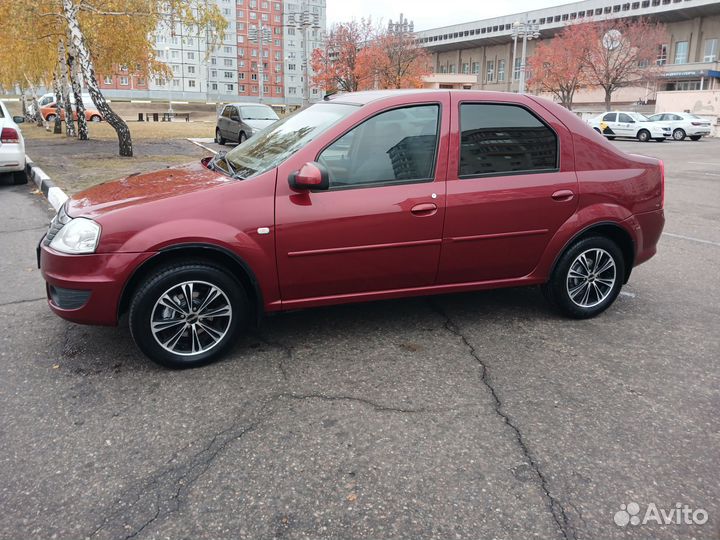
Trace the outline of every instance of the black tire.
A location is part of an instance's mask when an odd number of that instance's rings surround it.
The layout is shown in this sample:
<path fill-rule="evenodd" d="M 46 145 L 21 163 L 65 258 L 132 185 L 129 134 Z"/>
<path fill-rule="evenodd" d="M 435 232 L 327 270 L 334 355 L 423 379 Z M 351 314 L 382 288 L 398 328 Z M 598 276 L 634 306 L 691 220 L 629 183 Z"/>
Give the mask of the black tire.
<path fill-rule="evenodd" d="M 238 144 L 240 144 L 244 143 L 247 139 L 247 137 L 245 133 L 244 132 L 240 132 L 238 140 Z"/>
<path fill-rule="evenodd" d="M 680 141 L 684 140 L 686 136 L 686 132 L 682 129 L 678 128 L 673 131 L 673 132 L 672 136 L 674 140 L 679 141 Z"/>
<path fill-rule="evenodd" d="M 45 120 L 48 122 L 54 122 L 56 117 L 56 115 L 51 113 L 52 114 L 48 114 Z"/>
<path fill-rule="evenodd" d="M 16 185 L 28 184 L 28 178 L 26 173 L 23 169 L 23 171 L 17 171 L 13 173 L 11 173 L 12 175 L 13 183 Z"/>
<path fill-rule="evenodd" d="M 651 136 L 650 132 L 644 129 L 642 130 L 641 130 L 637 133 L 637 137 L 640 142 L 647 142 L 649 141 Z"/>
<path fill-rule="evenodd" d="M 661 142 L 659 143 L 665 142 L 666 139 L 664 137 L 662 138 L 657 138 L 653 139 L 657 142 Z"/>
<path fill-rule="evenodd" d="M 698 141 L 700 140 L 702 136 L 691 136 L 689 137 L 691 141 Z"/>
<path fill-rule="evenodd" d="M 222 136 L 220 132 L 219 128 L 216 128 L 215 137 L 215 141 L 216 143 L 221 145 L 225 145 L 226 141 Z"/>
<path fill-rule="evenodd" d="M 201 262 L 187 262 L 168 265 L 157 269 L 142 282 L 133 296 L 129 312 L 129 325 L 133 339 L 140 350 L 155 363 L 170 369 L 180 369 L 200 367 L 219 359 L 235 342 L 248 323 L 251 311 L 247 294 L 242 284 L 221 268 Z M 211 287 L 218 289 L 223 296 L 219 295 L 207 305 L 205 312 L 216 310 L 226 305 L 230 308 L 229 315 L 220 315 L 204 319 L 197 316 L 200 311 L 203 295 L 209 293 Z M 193 282 L 194 292 L 190 292 L 191 302 L 186 302 L 187 295 L 178 294 L 173 296 L 173 289 L 187 282 Z M 158 302 L 165 294 L 170 294 L 177 309 L 161 307 Z M 152 320 L 165 323 L 166 329 L 158 331 L 158 339 L 151 328 Z M 165 339 L 179 336 L 173 345 L 172 339 L 165 342 L 169 349 L 159 343 Z M 192 306 L 187 317 L 180 314 L 188 306 Z M 196 338 L 198 346 L 206 349 L 195 353 L 191 352 L 196 348 Z M 217 339 L 203 327 L 217 331 Z"/>
<path fill-rule="evenodd" d="M 612 241 L 605 237 L 595 236 L 582 239 L 571 245 L 563 254 L 558 261 L 548 282 L 542 286 L 544 295 L 554 307 L 564 315 L 571 318 L 582 319 L 594 317 L 608 308 L 616 299 L 621 289 L 625 274 L 625 262 L 620 248 Z M 582 253 L 586 254 L 590 263 L 595 263 L 600 259 L 602 266 L 611 258 L 614 265 L 612 269 L 613 280 L 612 285 L 606 284 L 607 288 L 597 285 L 587 284 L 587 289 L 579 289 L 582 284 L 582 280 L 574 277 L 578 268 L 582 270 L 582 264 L 578 260 Z M 591 291 L 585 305 L 581 305 L 584 299 L 580 297 L 580 302 L 576 302 L 570 294 L 570 290 L 578 290 L 578 296 L 588 289 Z M 610 281 L 610 269 L 599 274 L 604 283 Z M 595 256 L 596 252 L 591 250 L 599 250 L 603 253 L 602 258 Z M 573 277 L 569 274 L 573 271 Z M 592 278 L 591 282 L 598 278 Z M 600 295 L 595 291 L 601 291 Z"/>
<path fill-rule="evenodd" d="M 90 119 L 91 122 L 101 122 L 102 119 L 101 116 L 97 115 L 92 115 Z"/>

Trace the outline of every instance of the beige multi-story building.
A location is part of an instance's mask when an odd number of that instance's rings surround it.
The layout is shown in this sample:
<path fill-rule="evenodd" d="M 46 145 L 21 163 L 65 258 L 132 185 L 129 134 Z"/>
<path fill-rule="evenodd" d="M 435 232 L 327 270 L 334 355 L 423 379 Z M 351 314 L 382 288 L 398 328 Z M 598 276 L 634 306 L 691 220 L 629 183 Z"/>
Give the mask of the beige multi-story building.
<path fill-rule="evenodd" d="M 535 24 L 542 39 L 550 39 L 567 25 L 580 19 L 631 18 L 645 17 L 666 24 L 669 40 L 660 47 L 657 62 L 663 67 L 661 77 L 656 83 L 624 88 L 613 94 L 612 107 L 630 108 L 647 112 L 685 110 L 716 118 L 720 115 L 720 2 L 708 0 L 647 0 L 631 2 L 612 0 L 587 0 L 568 4 L 417 32 L 418 41 L 431 52 L 434 73 L 426 79 L 426 86 L 438 88 L 466 88 L 502 91 L 518 91 L 521 67 L 521 43 L 514 55 L 513 22 Z M 604 94 L 601 90 L 585 89 L 576 94 L 573 108 L 580 113 L 589 114 L 604 110 Z M 527 43 L 527 57 L 533 56 L 536 39 Z"/>

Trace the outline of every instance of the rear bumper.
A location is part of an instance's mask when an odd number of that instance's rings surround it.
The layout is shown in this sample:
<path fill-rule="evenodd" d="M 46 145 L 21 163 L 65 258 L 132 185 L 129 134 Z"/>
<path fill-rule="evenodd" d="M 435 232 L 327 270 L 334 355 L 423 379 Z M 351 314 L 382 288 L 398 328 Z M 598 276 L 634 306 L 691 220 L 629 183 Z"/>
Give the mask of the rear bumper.
<path fill-rule="evenodd" d="M 0 144 L 0 172 L 13 172 L 25 170 L 25 156 L 23 144 L 7 144 Z"/>
<path fill-rule="evenodd" d="M 81 255 L 68 255 L 60 253 L 41 244 L 38 248 L 38 261 L 42 276 L 45 281 L 49 307 L 56 314 L 65 319 L 76 323 L 98 325 L 116 325 L 120 298 L 125 284 L 134 269 L 153 253 L 116 253 Z"/>
<path fill-rule="evenodd" d="M 634 265 L 636 266 L 645 262 L 657 253 L 657 245 L 660 239 L 665 223 L 664 209 L 647 212 L 633 215 L 628 221 L 635 232 L 636 240 L 636 251 Z"/>

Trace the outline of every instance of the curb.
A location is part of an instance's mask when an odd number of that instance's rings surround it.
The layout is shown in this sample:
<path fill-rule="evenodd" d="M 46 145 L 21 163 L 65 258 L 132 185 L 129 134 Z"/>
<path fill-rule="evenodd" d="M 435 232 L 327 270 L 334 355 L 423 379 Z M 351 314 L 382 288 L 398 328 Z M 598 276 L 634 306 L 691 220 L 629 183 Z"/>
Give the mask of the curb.
<path fill-rule="evenodd" d="M 44 171 L 39 166 L 34 163 L 30 157 L 26 155 L 26 164 L 25 171 L 29 178 L 31 178 L 38 188 L 44 195 L 55 210 L 58 211 L 62 205 L 66 202 L 69 197 L 58 187 L 54 183 Z"/>

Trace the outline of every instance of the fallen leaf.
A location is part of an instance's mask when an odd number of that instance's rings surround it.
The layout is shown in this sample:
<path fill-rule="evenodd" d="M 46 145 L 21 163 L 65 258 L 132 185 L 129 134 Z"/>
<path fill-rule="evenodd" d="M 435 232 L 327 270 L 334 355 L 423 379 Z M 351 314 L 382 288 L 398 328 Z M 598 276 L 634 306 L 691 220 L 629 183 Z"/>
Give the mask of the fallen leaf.
<path fill-rule="evenodd" d="M 355 493 L 351 493 L 346 497 L 348 501 L 353 502 L 357 499 L 357 494 Z"/>
<path fill-rule="evenodd" d="M 53 364 L 52 369 L 59 369 L 60 367 L 60 365 L 58 364 Z"/>

